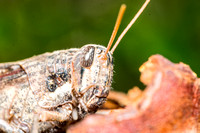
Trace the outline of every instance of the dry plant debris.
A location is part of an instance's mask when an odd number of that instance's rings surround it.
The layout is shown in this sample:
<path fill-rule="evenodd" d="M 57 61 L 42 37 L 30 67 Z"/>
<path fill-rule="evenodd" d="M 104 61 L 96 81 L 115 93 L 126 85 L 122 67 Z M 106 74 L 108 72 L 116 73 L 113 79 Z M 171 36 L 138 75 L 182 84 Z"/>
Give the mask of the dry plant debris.
<path fill-rule="evenodd" d="M 196 74 L 192 71 L 188 65 L 182 63 L 176 64 L 173 63 L 168 60 L 160 55 L 154 55 L 140 67 L 141 77 L 141 81 L 147 86 L 144 91 L 140 91 L 137 87 L 132 89 L 126 94 L 119 92 L 111 92 L 108 98 L 108 102 L 104 106 L 107 110 L 103 109 L 97 112 L 97 114 L 87 116 L 86 118 L 76 124 L 72 125 L 68 128 L 67 133 L 113 133 L 151 133 L 159 133 L 163 132 L 170 133 L 172 132 L 177 133 L 177 132 L 182 133 L 190 132 L 195 133 L 200 132 L 200 109 L 199 105 L 200 101 L 200 79 L 197 78 Z"/>

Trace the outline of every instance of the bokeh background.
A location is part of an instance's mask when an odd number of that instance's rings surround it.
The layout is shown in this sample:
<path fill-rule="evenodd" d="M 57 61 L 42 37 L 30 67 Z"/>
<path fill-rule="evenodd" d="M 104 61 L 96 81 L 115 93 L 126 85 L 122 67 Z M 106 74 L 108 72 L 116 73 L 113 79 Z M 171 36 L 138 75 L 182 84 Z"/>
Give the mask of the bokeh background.
<path fill-rule="evenodd" d="M 79 48 L 84 45 L 91 43 L 105 45 L 106 47 L 113 29 L 120 5 L 124 2 L 127 6 L 127 9 L 123 18 L 118 34 L 119 35 L 143 4 L 145 0 L 58 0 L 54 1 L 48 0 L 25 0 L 21 1 L 10 0 L 6 1 L 2 0 L 0 2 L 0 62 L 6 62 L 19 60 L 43 53 L 61 49 L 67 49 L 75 47 Z M 134 25 L 122 40 L 114 54 L 114 60 L 115 68 L 113 87 L 115 90 L 126 91 L 134 86 L 144 87 L 139 80 L 140 74 L 138 69 L 152 54 L 160 54 L 174 62 L 183 62 L 190 65 L 190 66 L 197 74 L 199 77 L 200 71 L 200 0 L 151 0 L 151 2 Z"/>

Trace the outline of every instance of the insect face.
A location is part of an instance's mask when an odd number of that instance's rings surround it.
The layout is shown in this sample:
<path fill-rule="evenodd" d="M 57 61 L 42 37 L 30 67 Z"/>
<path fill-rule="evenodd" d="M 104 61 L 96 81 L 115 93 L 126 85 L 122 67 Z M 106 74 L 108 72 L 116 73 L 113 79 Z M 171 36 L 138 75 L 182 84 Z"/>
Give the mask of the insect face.
<path fill-rule="evenodd" d="M 149 2 L 151 0 L 147 0 L 135 16 L 121 34 L 114 45 L 110 51 L 111 47 L 118 30 L 122 17 L 126 8 L 124 4 L 121 6 L 115 26 L 109 42 L 107 48 L 103 46 L 95 45 L 89 44 L 91 45 L 86 45 L 79 50 L 76 54 L 73 59 L 72 64 L 72 88 L 75 88 L 75 94 L 81 106 L 81 111 L 82 109 L 86 112 L 95 112 L 100 105 L 104 102 L 105 102 L 107 96 L 110 89 L 113 72 L 113 63 L 112 55 L 119 43 L 123 37 L 134 23 Z"/>
<path fill-rule="evenodd" d="M 90 44 L 81 48 L 79 52 L 78 51 L 72 63 L 73 67 L 73 75 L 72 79 L 74 87 L 79 95 L 82 95 L 82 99 L 89 112 L 90 110 L 92 111 L 99 107 L 105 100 L 109 92 L 112 80 L 113 70 L 113 59 L 111 54 L 109 51 L 106 55 L 106 57 L 104 57 L 106 51 L 106 47 L 98 45 L 94 45 Z"/>

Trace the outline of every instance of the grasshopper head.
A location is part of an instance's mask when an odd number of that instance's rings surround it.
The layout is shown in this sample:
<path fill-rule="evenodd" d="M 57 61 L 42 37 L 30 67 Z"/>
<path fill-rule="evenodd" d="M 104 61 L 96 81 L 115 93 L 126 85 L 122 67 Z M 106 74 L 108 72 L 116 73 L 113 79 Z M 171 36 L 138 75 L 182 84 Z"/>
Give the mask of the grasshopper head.
<path fill-rule="evenodd" d="M 122 17 L 127 6 L 123 4 L 120 9 L 116 23 L 112 34 L 109 42 L 107 46 L 107 48 L 99 45 L 95 45 L 91 44 L 83 46 L 80 50 L 81 51 L 77 52 L 72 62 L 72 86 L 75 90 L 76 93 L 79 98 L 79 104 L 80 102 L 83 108 L 86 112 L 95 112 L 99 106 L 103 104 L 105 101 L 111 86 L 112 79 L 113 73 L 113 60 L 112 55 L 121 40 L 127 32 L 137 19 L 149 2 L 151 0 L 146 0 L 146 1 L 138 12 L 128 25 L 120 35 L 111 50 L 110 49 L 117 33 Z"/>
<path fill-rule="evenodd" d="M 77 53 L 73 60 L 72 65 L 72 82 L 77 94 L 79 94 L 80 95 L 86 110 L 87 109 L 90 112 L 94 112 L 101 105 L 105 102 L 107 96 L 110 89 L 112 80 L 113 72 L 113 58 L 110 52 L 107 52 L 105 56 L 106 48 L 106 47 L 98 45 L 89 44 L 82 47 Z"/>

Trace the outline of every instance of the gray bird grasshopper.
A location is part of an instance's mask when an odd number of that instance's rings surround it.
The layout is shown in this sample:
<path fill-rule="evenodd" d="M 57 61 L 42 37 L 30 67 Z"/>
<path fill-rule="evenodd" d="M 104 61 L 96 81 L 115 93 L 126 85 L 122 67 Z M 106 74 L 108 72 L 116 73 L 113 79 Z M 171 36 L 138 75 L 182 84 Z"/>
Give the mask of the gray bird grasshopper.
<path fill-rule="evenodd" d="M 27 133 L 32 132 L 54 132 L 58 131 L 70 123 L 81 119 L 85 117 L 85 115 L 96 112 L 97 110 L 105 101 L 110 89 L 113 75 L 113 58 L 112 56 L 115 49 L 118 45 L 120 41 L 136 20 L 150 1 L 151 0 L 147 0 L 119 37 L 110 51 L 110 49 L 116 35 L 123 15 L 126 7 L 125 4 L 121 6 L 117 20 L 114 29 L 107 47 L 101 46 L 102 45 L 90 44 L 86 45 L 79 49 L 71 49 L 56 51 L 50 53 L 46 53 L 23 60 L 15 62 L 0 64 L 0 130 L 4 132 L 23 132 Z"/>

